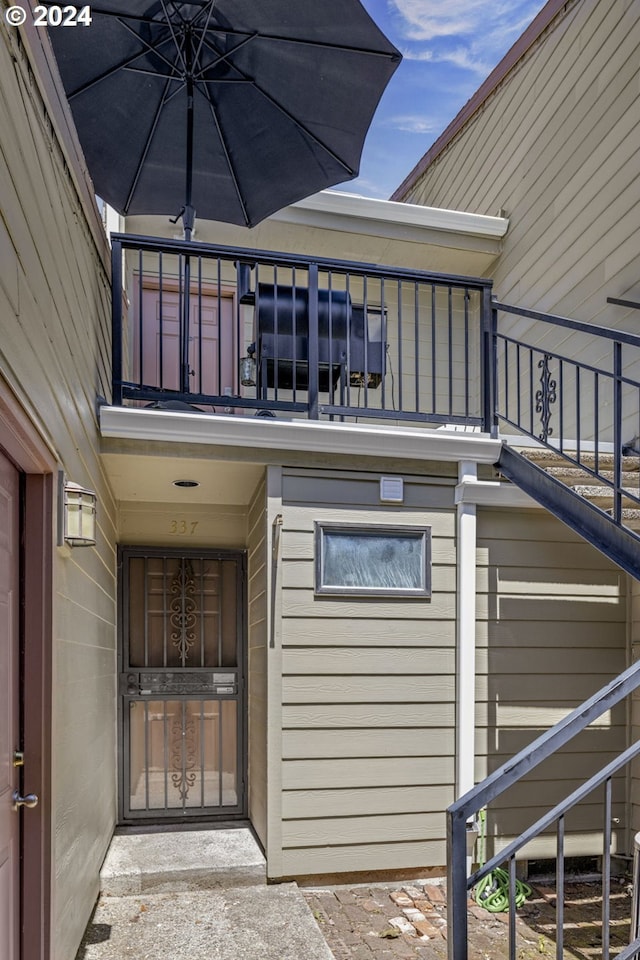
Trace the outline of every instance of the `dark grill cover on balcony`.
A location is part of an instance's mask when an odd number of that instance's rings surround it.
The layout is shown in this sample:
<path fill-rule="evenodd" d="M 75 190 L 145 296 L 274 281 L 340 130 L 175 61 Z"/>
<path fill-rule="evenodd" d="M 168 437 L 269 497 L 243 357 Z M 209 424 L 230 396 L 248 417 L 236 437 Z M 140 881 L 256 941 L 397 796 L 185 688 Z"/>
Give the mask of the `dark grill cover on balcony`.
<path fill-rule="evenodd" d="M 141 0 L 102 0 L 89 27 L 51 28 L 49 33 L 96 192 L 122 214 L 177 214 L 185 208 L 204 218 L 252 226 L 280 208 L 331 185 L 357 177 L 363 142 L 380 97 L 401 58 L 397 50 L 384 36 L 357 0 L 322 0 L 314 3 L 288 0 L 210 0 L 188 3 Z"/>
<path fill-rule="evenodd" d="M 306 389 L 308 384 L 309 337 L 309 292 L 306 288 L 259 283 L 256 301 L 256 323 L 257 357 L 260 367 L 260 386 Z M 335 386 L 342 372 L 355 384 L 362 382 L 366 371 L 369 385 L 377 385 L 384 370 L 384 345 L 381 339 L 374 340 L 365 322 L 364 307 L 352 305 L 351 295 L 347 291 L 319 289 L 317 311 L 319 381 L 319 389 L 325 392 Z"/>

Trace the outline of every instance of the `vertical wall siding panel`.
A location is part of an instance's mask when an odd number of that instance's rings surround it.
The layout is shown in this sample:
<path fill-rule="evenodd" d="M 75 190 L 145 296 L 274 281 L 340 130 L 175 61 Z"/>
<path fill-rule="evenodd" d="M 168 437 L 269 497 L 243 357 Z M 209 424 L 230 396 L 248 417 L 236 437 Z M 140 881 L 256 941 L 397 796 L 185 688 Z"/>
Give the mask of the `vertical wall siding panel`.
<path fill-rule="evenodd" d="M 283 808 L 282 837 L 283 875 L 334 873 L 362 870 L 411 869 L 444 864 L 445 809 L 454 794 L 455 608 L 455 521 L 452 478 L 405 478 L 405 504 L 394 508 L 379 502 L 379 476 L 354 472 L 287 470 L 283 472 L 283 523 L 281 556 L 283 741 L 282 746 Z M 433 595 L 431 600 L 314 596 L 314 521 L 430 525 L 433 533 Z"/>
<path fill-rule="evenodd" d="M 110 283 L 107 268 L 109 254 L 106 237 L 96 234 L 97 213 L 85 207 L 67 161 L 51 117 L 59 104 L 46 105 L 31 71 L 23 31 L 1 30 L 0 35 L 0 127 L 3 136 L 0 157 L 0 195 L 3 199 L 0 232 L 0 368 L 8 388 L 16 395 L 70 480 L 98 492 L 98 542 L 94 549 L 54 552 L 53 637 L 53 727 L 55 739 L 52 778 L 54 901 L 52 923 L 53 957 L 73 957 L 98 894 L 98 872 L 114 828 L 116 815 L 115 616 L 115 505 L 99 459 L 96 397 L 110 395 Z"/>
<path fill-rule="evenodd" d="M 540 511 L 500 511 L 483 508 L 478 510 L 478 642 L 476 776 L 480 779 L 499 766 L 623 670 L 626 665 L 626 575 L 556 520 Z M 535 820 L 548 807 L 559 800 L 626 746 L 626 717 L 624 703 L 607 714 L 497 801 L 489 820 L 490 842 L 498 844 Z M 600 855 L 601 808 L 590 806 L 590 813 L 577 814 L 566 822 L 574 855 Z M 614 802 L 622 804 L 615 848 L 623 852 L 626 840 L 625 785 L 623 776 L 614 783 Z M 553 839 L 538 841 L 527 855 L 554 857 Z"/>

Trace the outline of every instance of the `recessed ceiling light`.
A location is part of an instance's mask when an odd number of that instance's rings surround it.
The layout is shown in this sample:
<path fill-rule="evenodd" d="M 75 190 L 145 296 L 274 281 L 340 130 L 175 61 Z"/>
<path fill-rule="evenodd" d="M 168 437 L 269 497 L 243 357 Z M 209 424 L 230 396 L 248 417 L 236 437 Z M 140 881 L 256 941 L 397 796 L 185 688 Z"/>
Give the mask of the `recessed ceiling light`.
<path fill-rule="evenodd" d="M 173 483 L 175 486 L 183 488 L 192 488 L 200 486 L 199 481 L 184 479 L 173 481 Z"/>

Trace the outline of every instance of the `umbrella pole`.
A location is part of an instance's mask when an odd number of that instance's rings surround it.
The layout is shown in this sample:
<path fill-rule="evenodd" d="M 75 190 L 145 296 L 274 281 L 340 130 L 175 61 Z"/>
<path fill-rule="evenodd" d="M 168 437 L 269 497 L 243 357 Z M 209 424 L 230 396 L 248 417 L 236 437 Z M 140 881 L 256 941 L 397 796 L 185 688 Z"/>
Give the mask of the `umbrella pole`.
<path fill-rule="evenodd" d="M 191 239 L 195 216 L 195 210 L 192 204 L 193 159 L 194 117 L 194 91 L 192 73 L 192 49 L 191 36 L 187 36 L 186 55 L 187 77 L 186 89 L 187 93 L 187 138 L 186 161 L 186 201 L 182 216 L 185 242 L 189 243 Z M 185 257 L 184 279 L 183 318 L 182 331 L 180 389 L 183 394 L 189 393 L 190 381 L 189 346 L 191 265 L 188 253 Z"/>

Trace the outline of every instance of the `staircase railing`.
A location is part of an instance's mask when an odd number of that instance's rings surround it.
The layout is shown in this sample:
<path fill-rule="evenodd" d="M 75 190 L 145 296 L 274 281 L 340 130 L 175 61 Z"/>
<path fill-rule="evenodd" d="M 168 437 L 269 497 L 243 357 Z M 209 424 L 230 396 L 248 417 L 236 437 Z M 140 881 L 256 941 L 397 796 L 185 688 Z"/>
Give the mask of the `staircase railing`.
<path fill-rule="evenodd" d="M 611 491 L 612 507 L 604 512 L 619 526 L 624 525 L 628 510 L 640 509 L 640 473 L 636 473 L 635 490 L 624 473 L 624 455 L 637 458 L 640 454 L 640 336 L 588 323 L 495 302 L 493 306 L 493 379 L 495 423 L 506 425 L 548 447 Z"/>
<path fill-rule="evenodd" d="M 450 960 L 468 960 L 468 945 L 467 903 L 469 891 L 498 866 L 508 864 L 509 886 L 509 916 L 507 925 L 510 960 L 516 959 L 516 856 L 535 838 L 555 824 L 557 857 L 556 888 L 556 958 L 562 960 L 564 947 L 564 899 L 565 815 L 598 787 L 604 787 L 602 837 L 602 960 L 610 960 L 610 929 L 612 786 L 612 776 L 640 753 L 640 740 L 604 767 L 475 871 L 468 874 L 466 841 L 468 824 L 475 819 L 479 812 L 601 716 L 640 686 L 640 661 L 624 672 L 452 805 L 447 812 L 448 863 L 447 898 L 448 947 Z M 617 955 L 617 960 L 627 960 L 640 954 L 640 936 Z"/>

